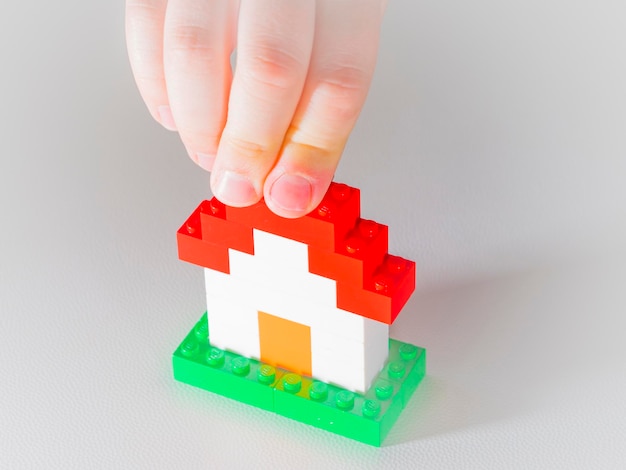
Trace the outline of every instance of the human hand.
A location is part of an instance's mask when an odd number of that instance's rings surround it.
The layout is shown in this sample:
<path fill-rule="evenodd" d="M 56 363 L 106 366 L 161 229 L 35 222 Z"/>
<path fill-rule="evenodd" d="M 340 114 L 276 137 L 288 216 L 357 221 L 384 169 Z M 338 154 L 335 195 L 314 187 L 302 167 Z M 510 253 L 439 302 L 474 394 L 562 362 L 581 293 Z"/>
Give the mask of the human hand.
<path fill-rule="evenodd" d="M 284 217 L 299 217 L 314 209 L 328 188 L 350 133 L 364 103 L 374 70 L 381 22 L 387 0 L 126 0 L 126 33 L 130 61 L 139 90 L 152 116 L 167 129 L 177 130 L 191 158 L 200 166 L 211 173 L 211 187 L 214 195 L 229 206 L 248 206 L 264 197 L 271 210 Z M 236 70 L 231 70 L 230 55 L 236 50 Z"/>

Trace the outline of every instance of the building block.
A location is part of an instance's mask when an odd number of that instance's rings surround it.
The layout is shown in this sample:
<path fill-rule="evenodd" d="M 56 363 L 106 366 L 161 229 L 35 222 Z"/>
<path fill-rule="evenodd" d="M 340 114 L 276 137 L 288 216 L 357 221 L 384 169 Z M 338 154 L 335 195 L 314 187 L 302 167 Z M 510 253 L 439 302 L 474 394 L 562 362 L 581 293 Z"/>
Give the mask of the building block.
<path fill-rule="evenodd" d="M 332 182 L 318 207 L 307 216 L 333 224 L 334 228 L 335 241 L 343 239 L 346 235 L 354 226 L 360 215 L 360 192 L 357 188 L 353 188 L 341 183 Z"/>
<path fill-rule="evenodd" d="M 176 380 L 267 410 L 272 411 L 274 407 L 274 386 L 284 372 L 273 367 L 262 364 L 258 361 L 251 359 L 214 347 L 209 343 L 207 317 L 206 313 L 196 325 L 177 349 L 173 356 L 174 376 Z"/>
<path fill-rule="evenodd" d="M 308 246 L 303 243 L 257 229 L 254 229 L 254 257 L 257 265 L 262 266 L 266 269 L 270 267 L 271 271 L 266 272 L 281 279 L 287 280 L 296 273 L 301 273 L 305 275 L 309 272 L 308 267 L 309 263 L 308 258 Z"/>
<path fill-rule="evenodd" d="M 295 374 L 285 374 L 276 385 L 275 412 L 306 423 L 372 445 L 379 447 L 425 374 L 425 350 L 409 344 L 391 340 L 388 362 L 374 381 L 373 386 L 363 395 L 354 393 Z"/>
<path fill-rule="evenodd" d="M 202 202 L 180 228 L 177 233 L 177 240 L 180 259 L 198 265 L 223 272 L 229 272 L 229 247 L 246 253 L 253 254 L 254 247 L 253 236 L 251 228 L 231 223 L 218 216 L 224 212 L 213 209 L 220 204 L 214 200 Z"/>
<path fill-rule="evenodd" d="M 311 327 L 263 312 L 258 312 L 261 361 L 276 366 L 290 370 L 303 375 L 312 375 L 311 346 Z"/>
<path fill-rule="evenodd" d="M 230 270 L 232 275 L 272 289 L 277 289 L 287 293 L 299 291 L 313 299 L 317 296 L 323 299 L 333 296 L 332 304 L 336 305 L 336 282 L 332 279 L 310 273 L 308 267 L 308 253 L 306 244 L 254 229 L 254 246 L 255 254 L 251 255 L 234 250 L 230 251 Z"/>
<path fill-rule="evenodd" d="M 313 367 L 313 371 L 322 370 L 321 374 L 316 373 L 312 374 L 316 379 L 356 393 L 365 393 L 370 387 L 376 376 L 384 364 L 385 354 L 377 358 L 382 362 L 377 362 L 370 360 L 364 356 L 359 356 L 357 353 L 359 349 L 363 350 L 363 345 L 347 345 L 343 347 L 340 346 L 335 349 L 325 349 L 316 352 Z"/>
<path fill-rule="evenodd" d="M 210 338 L 206 312 L 173 354 L 174 377 L 180 381 L 230 398 L 374 446 L 380 446 L 425 374 L 425 350 L 416 346 L 390 339 L 388 359 L 368 390 L 363 395 L 308 377 L 213 347 Z"/>
<path fill-rule="evenodd" d="M 199 207 L 189 218 L 177 232 L 177 237 L 178 253 L 179 259 L 207 268 L 226 273 L 229 273 L 229 253 L 228 248 L 223 246 L 205 243 L 202 239 L 201 234 L 201 226 L 199 212 Z"/>
<path fill-rule="evenodd" d="M 209 328 L 214 332 L 212 335 L 212 344 L 219 348 L 231 351 L 240 355 L 256 359 L 260 359 L 261 355 L 261 338 L 259 333 L 258 314 L 255 310 L 246 310 L 236 311 L 231 307 L 228 311 L 239 314 L 231 318 L 226 315 L 211 315 L 209 319 Z M 230 305 L 226 299 L 221 305 Z M 212 302 L 212 307 L 216 308 L 216 303 Z"/>
<path fill-rule="evenodd" d="M 380 446 L 395 421 L 402 411 L 402 403 L 398 396 L 382 401 L 377 399 L 374 393 L 368 392 L 367 396 L 359 395 L 325 383 L 301 377 L 295 374 L 285 374 L 276 387 L 275 404 L 275 413 L 373 446 Z"/>
<path fill-rule="evenodd" d="M 337 304 L 339 308 L 352 312 L 358 312 L 362 315 L 391 325 L 404 306 L 415 289 L 415 263 L 396 256 L 387 255 L 384 262 L 370 278 L 365 280 L 364 287 L 361 288 L 349 283 L 337 282 Z"/>
<path fill-rule="evenodd" d="M 390 349 L 390 355 L 385 366 L 381 372 L 381 376 L 383 376 L 399 390 L 399 395 L 402 400 L 403 407 L 407 405 L 410 398 L 416 389 L 426 373 L 426 351 L 409 343 L 402 343 L 397 341 L 391 340 Z"/>
<path fill-rule="evenodd" d="M 358 287 L 363 287 L 364 278 L 372 276 L 377 268 L 381 265 L 388 250 L 388 227 L 369 220 L 359 219 L 354 229 L 349 232 L 346 238 L 338 241 L 334 250 L 325 250 L 315 246 L 309 246 L 309 269 L 311 273 L 331 278 L 341 282 L 353 284 Z"/>
<path fill-rule="evenodd" d="M 370 334 L 357 340 L 350 340 L 333 333 L 331 329 L 317 328 L 312 338 L 313 360 L 313 375 L 318 379 L 341 387 L 349 390 L 362 393 L 370 387 L 374 379 L 383 366 L 387 358 L 389 333 L 387 325 L 379 324 L 386 328 L 380 328 L 377 335 Z"/>
<path fill-rule="evenodd" d="M 252 228 L 247 226 L 234 223 L 227 221 L 225 217 L 226 213 L 224 204 L 220 202 L 215 198 L 210 199 L 212 200 L 202 202 L 198 207 L 201 224 L 202 239 L 206 242 L 217 244 L 248 253 L 252 255 L 254 246 Z"/>

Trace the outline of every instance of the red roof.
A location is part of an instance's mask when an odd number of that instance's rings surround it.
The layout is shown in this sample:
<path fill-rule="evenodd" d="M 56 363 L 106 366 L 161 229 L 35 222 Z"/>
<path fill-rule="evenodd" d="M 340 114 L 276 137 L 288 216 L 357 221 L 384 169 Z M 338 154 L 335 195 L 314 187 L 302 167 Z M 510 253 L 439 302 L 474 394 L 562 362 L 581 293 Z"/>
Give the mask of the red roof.
<path fill-rule="evenodd" d="M 224 205 L 216 199 L 202 202 L 178 231 L 177 235 L 179 256 L 182 260 L 229 274 L 228 248 L 254 255 L 253 228 L 307 244 L 309 253 L 309 272 L 337 281 L 337 307 L 370 318 L 389 324 L 393 322 L 415 288 L 415 262 L 388 254 L 388 226 L 360 218 L 360 190 L 343 184 L 332 183 L 321 203 L 315 210 L 303 217 L 296 219 L 285 219 L 270 211 L 263 201 L 247 208 L 236 208 Z"/>

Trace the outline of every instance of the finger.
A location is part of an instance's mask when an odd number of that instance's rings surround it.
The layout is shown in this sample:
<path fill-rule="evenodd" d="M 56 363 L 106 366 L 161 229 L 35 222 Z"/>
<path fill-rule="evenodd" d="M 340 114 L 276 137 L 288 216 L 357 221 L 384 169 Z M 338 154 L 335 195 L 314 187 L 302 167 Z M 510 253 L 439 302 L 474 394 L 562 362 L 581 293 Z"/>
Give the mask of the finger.
<path fill-rule="evenodd" d="M 192 159 L 205 169 L 210 170 L 216 153 L 221 133 L 226 120 L 227 100 L 232 74 L 230 64 L 230 55 L 234 46 L 235 3 L 230 0 L 213 0 L 209 1 L 187 0 L 169 0 L 164 27 L 164 68 L 168 97 L 173 117 L 180 135 Z"/>
<path fill-rule="evenodd" d="M 270 2 L 254 0 L 242 0 L 240 5 L 237 44 L 237 63 L 230 96 L 227 121 L 221 140 L 211 179 L 211 184 L 214 195 L 223 202 L 235 206 L 248 205 L 260 200 L 264 180 L 274 163 L 301 94 L 307 71 L 313 42 L 315 5 L 313 0 L 274 0 Z"/>
<path fill-rule="evenodd" d="M 142 97 L 154 119 L 170 130 L 175 130 L 176 128 L 169 106 L 165 82 L 163 64 L 163 29 L 167 0 L 126 0 L 126 32 L 127 46 L 131 67 L 138 87 Z"/>
<path fill-rule="evenodd" d="M 374 71 L 383 9 L 381 0 L 320 0 L 317 7 L 315 39 L 309 72 L 301 100 L 295 114 L 276 165 L 268 176 L 264 188 L 264 196 L 269 207 L 278 214 L 285 217 L 296 217 L 304 215 L 314 209 L 322 199 L 330 183 L 350 133 L 364 104 Z"/>

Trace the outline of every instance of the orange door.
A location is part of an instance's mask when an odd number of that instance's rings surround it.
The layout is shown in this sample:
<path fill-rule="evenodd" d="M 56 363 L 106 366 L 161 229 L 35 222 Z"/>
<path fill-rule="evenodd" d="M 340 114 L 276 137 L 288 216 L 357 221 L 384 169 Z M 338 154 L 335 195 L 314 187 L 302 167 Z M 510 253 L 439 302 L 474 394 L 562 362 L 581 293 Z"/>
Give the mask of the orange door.
<path fill-rule="evenodd" d="M 311 338 L 310 327 L 299 323 L 288 320 L 263 312 L 258 311 L 258 315 L 260 342 L 261 361 L 279 367 L 284 368 L 301 375 L 312 376 L 311 346 Z"/>

